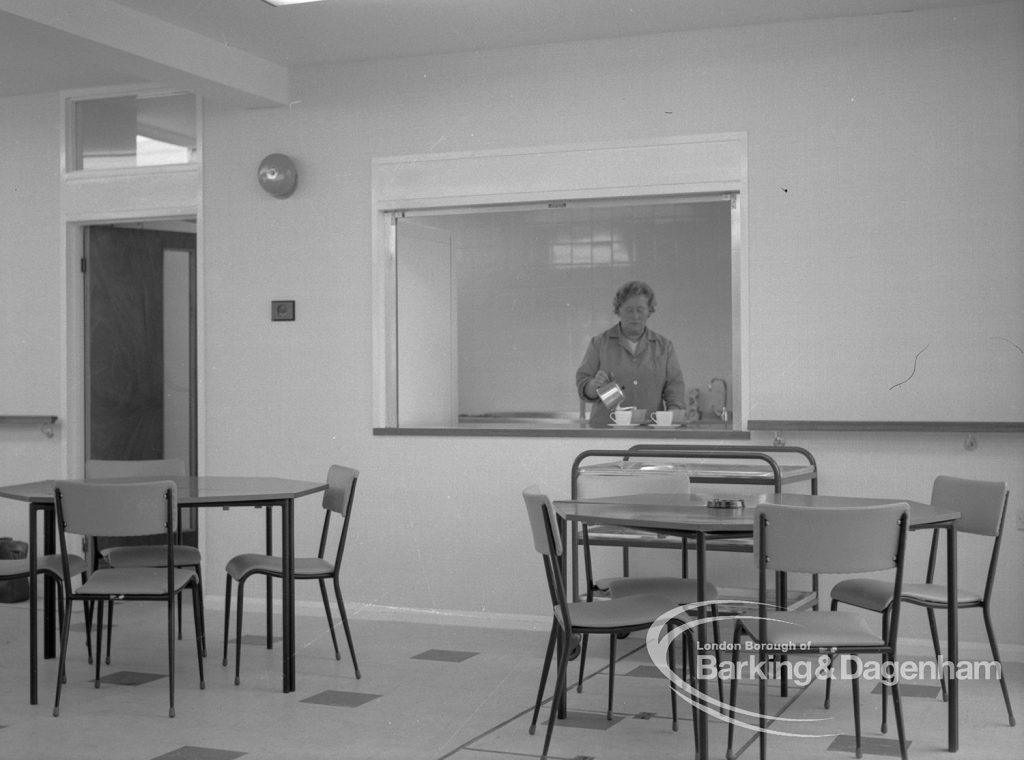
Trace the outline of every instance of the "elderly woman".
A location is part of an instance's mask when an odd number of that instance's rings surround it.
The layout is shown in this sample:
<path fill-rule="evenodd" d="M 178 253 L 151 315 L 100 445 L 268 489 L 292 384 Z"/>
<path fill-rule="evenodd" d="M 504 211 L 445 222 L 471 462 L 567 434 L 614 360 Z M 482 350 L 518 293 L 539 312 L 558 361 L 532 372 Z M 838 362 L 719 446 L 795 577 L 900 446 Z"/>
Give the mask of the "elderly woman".
<path fill-rule="evenodd" d="M 685 407 L 683 378 L 672 342 L 647 327 L 647 320 L 656 310 L 655 295 L 650 286 L 641 281 L 631 281 L 619 288 L 614 297 L 613 311 L 619 318 L 619 322 L 591 340 L 576 375 L 576 384 L 580 397 L 592 403 L 590 425 L 605 425 L 611 421 L 610 412 L 598 399 L 598 389 L 613 380 L 623 389 L 624 397 L 620 405 L 640 407 L 650 412 L 663 409 L 674 410 Z"/>

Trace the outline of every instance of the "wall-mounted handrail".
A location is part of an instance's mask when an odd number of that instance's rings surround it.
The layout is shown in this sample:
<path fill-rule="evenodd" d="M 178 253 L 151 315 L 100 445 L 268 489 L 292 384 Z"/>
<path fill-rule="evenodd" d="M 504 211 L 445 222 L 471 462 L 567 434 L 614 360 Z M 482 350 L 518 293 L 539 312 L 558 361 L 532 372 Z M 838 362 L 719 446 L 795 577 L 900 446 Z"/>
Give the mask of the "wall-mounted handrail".
<path fill-rule="evenodd" d="M 54 425 L 59 418 L 55 415 L 0 415 L 0 424 L 23 425 L 39 425 L 41 431 L 46 437 L 51 438 L 54 436 Z"/>

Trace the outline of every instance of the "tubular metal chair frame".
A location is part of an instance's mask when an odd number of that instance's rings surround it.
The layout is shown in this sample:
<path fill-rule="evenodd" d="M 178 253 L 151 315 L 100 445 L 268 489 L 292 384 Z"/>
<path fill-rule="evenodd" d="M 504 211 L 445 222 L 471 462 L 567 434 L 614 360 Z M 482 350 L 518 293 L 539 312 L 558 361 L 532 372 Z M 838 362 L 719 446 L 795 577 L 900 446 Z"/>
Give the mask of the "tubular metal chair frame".
<path fill-rule="evenodd" d="M 128 460 L 109 460 L 93 459 L 86 462 L 86 479 L 129 479 L 133 480 L 188 476 L 184 461 L 178 459 Z M 98 548 L 104 537 L 100 537 L 94 557 L 94 568 L 98 566 L 99 557 L 103 557 L 110 567 L 162 567 L 164 546 L 160 544 L 130 545 L 117 545 Z M 179 521 L 175 541 L 180 546 L 188 546 L 189 556 L 177 566 L 194 568 L 198 578 L 201 601 L 203 596 L 202 560 L 198 549 L 182 544 L 182 533 Z M 107 631 L 106 664 L 110 664 L 114 605 L 110 604 L 107 610 Z M 182 640 L 182 604 L 179 596 L 178 617 L 178 639 Z M 204 632 L 204 656 L 205 652 L 205 611 L 202 604 L 198 611 Z M 87 622 L 92 614 L 87 611 Z"/>
<path fill-rule="evenodd" d="M 565 710 L 567 671 L 574 637 L 592 634 L 608 634 L 610 641 L 609 682 L 607 717 L 612 720 L 617 636 L 648 628 L 660 614 L 676 606 L 676 602 L 668 598 L 651 595 L 637 595 L 627 599 L 591 602 L 568 602 L 563 568 L 564 550 L 558 519 L 549 498 L 534 486 L 524 490 L 523 495 L 533 532 L 535 548 L 542 555 L 546 579 L 553 608 L 553 619 L 529 732 L 534 734 L 553 657 L 557 648 L 556 663 L 557 670 L 548 723 L 541 758 L 547 757 L 557 716 Z M 659 613 L 650 613 L 650 618 L 628 624 L 597 624 L 584 627 L 573 622 L 573 612 L 588 608 L 612 614 L 618 604 L 657 607 Z M 678 730 L 676 695 L 670 683 L 672 719 L 673 731 Z M 696 656 L 692 639 L 687 637 L 686 656 L 692 658 Z M 675 670 L 674 655 L 671 646 L 668 651 L 670 669 Z"/>
<path fill-rule="evenodd" d="M 764 504 L 756 508 L 754 553 L 758 574 L 760 612 L 755 625 L 743 617 L 737 618 L 733 641 L 733 671 L 738 673 L 736 665 L 743 634 L 755 640 L 758 658 L 784 658 L 789 651 L 838 655 L 878 654 L 889 667 L 895 662 L 900 612 L 899 592 L 902 588 L 909 517 L 906 502 L 886 505 L 829 509 Z M 887 629 L 882 636 L 875 636 L 855 614 L 829 611 L 776 611 L 768 590 L 768 576 L 780 572 L 835 574 L 855 574 L 894 570 L 893 589 L 898 593 L 890 609 Z M 767 679 L 758 677 L 758 698 L 760 758 L 766 760 Z M 907 760 L 907 748 L 898 683 L 893 683 L 892 690 L 901 758 Z M 862 757 L 859 691 L 859 672 L 851 680 L 854 714 L 856 757 Z M 729 721 L 727 758 L 732 758 L 734 723 Z M 735 707 L 737 684 L 733 678 L 730 689 L 730 706 Z M 817 624 L 825 624 L 824 633 L 814 630 Z M 799 640 L 801 627 L 807 631 L 805 640 Z M 828 639 L 841 629 L 838 639 Z M 828 543 L 828 539 L 833 534 L 839 538 Z"/>
<path fill-rule="evenodd" d="M 933 484 L 931 504 L 961 511 L 962 516 L 957 528 L 958 532 L 990 537 L 993 541 L 983 593 L 958 602 L 958 609 L 980 608 L 994 661 L 1000 664 L 999 679 L 1010 726 L 1016 725 L 990 613 L 1000 548 L 1010 493 L 1005 482 L 972 480 L 938 475 Z M 947 585 L 934 582 L 938 562 L 940 531 L 935 529 L 932 534 L 924 584 L 905 584 L 902 594 L 902 603 L 925 607 L 935 656 L 939 659 L 941 652 L 935 613 L 936 609 L 947 609 Z M 844 595 L 842 587 L 834 588 L 831 609 L 835 610 L 840 602 L 881 613 L 883 629 L 889 624 L 889 610 L 892 600 L 891 589 L 875 580 L 863 580 L 856 583 L 874 603 L 870 606 L 857 603 L 856 596 Z M 979 507 L 967 499 L 972 489 L 983 489 L 991 493 L 979 494 L 975 498 L 992 497 Z M 887 731 L 887 688 L 882 688 L 882 733 Z M 946 682 L 944 677 L 940 682 L 944 702 L 947 698 Z M 825 707 L 830 703 L 827 683 Z"/>
<path fill-rule="evenodd" d="M 328 470 L 327 485 L 322 504 L 324 517 L 317 557 L 295 558 L 295 580 L 317 580 L 319 585 L 336 659 L 340 661 L 341 657 L 326 585 L 327 580 L 332 581 L 336 602 L 338 606 L 356 678 L 361 678 L 354 648 L 353 640 L 340 586 L 340 574 L 359 473 L 354 469 L 333 464 Z M 246 580 L 253 575 L 262 575 L 279 579 L 283 577 L 283 563 L 280 557 L 261 554 L 239 554 L 226 563 L 225 615 L 222 666 L 227 666 L 233 577 L 238 582 L 236 620 L 235 685 L 240 684 L 240 658 L 241 654 L 244 588 Z M 326 558 L 331 534 L 331 518 L 334 513 L 340 515 L 342 521 L 333 563 Z"/>
<path fill-rule="evenodd" d="M 55 582 L 58 596 L 57 612 L 59 628 L 63 628 L 64 602 L 64 579 L 60 554 L 54 554 L 37 557 L 36 574 L 50 578 Z M 26 579 L 30 577 L 30 563 L 28 559 L 0 559 L 0 581 Z M 68 557 L 70 575 L 80 575 L 83 584 L 87 579 L 87 566 L 85 560 L 76 554 Z M 92 663 L 91 633 L 89 624 L 90 616 L 86 614 L 86 644 L 88 655 L 88 661 Z"/>
<path fill-rule="evenodd" d="M 191 590 L 194 612 L 199 609 L 199 588 L 196 573 L 174 566 L 174 527 L 177 509 L 176 486 L 172 481 L 114 484 L 58 481 L 55 486 L 55 505 L 63 580 L 66 589 L 57 684 L 53 714 L 58 717 L 62 687 L 65 680 L 67 647 L 73 601 L 80 600 L 85 605 L 97 604 L 96 629 L 97 652 L 102 648 L 103 604 L 114 600 L 166 602 L 167 615 L 169 705 L 169 717 L 175 717 L 175 601 L 187 588 Z M 93 571 L 86 582 L 76 590 L 71 590 L 71 556 L 67 548 L 69 533 L 86 536 L 94 552 L 97 536 L 152 535 L 162 528 L 165 534 L 167 558 L 164 568 L 108 568 Z M 200 688 L 204 689 L 202 632 L 199 613 L 195 612 L 194 616 Z M 101 657 L 95 657 L 95 688 L 100 686 Z"/>
<path fill-rule="evenodd" d="M 687 577 L 687 539 L 662 537 L 649 534 L 645 540 L 643 532 L 628 530 L 622 534 L 624 557 L 624 576 L 604 579 L 609 599 L 621 598 L 634 594 L 655 594 L 671 598 L 679 605 L 696 602 L 698 598 L 697 580 Z M 690 493 L 690 476 L 684 473 L 657 471 L 651 474 L 650 483 L 644 478 L 627 478 L 631 485 L 623 488 L 618 475 L 601 474 L 620 485 L 611 492 L 588 495 L 580 477 L 579 466 L 573 468 L 573 498 L 588 498 L 592 496 L 613 496 L 625 493 Z M 643 546 L 646 539 L 650 542 L 647 546 L 666 549 L 666 542 L 673 542 L 681 552 L 682 567 L 680 576 L 629 576 L 626 558 L 630 546 Z M 586 601 L 594 602 L 594 592 L 602 585 L 593 579 L 591 547 L 593 543 L 589 526 L 582 523 L 580 534 L 587 586 Z M 585 633 L 581 638 L 577 692 L 582 692 L 589 638 Z M 704 600 L 712 600 L 719 594 L 713 583 L 705 581 Z M 720 640 L 718 622 L 714 626 L 716 640 Z M 614 526 L 596 526 L 599 530 L 614 530 Z M 711 615 L 717 615 L 717 605 L 710 605 Z"/>

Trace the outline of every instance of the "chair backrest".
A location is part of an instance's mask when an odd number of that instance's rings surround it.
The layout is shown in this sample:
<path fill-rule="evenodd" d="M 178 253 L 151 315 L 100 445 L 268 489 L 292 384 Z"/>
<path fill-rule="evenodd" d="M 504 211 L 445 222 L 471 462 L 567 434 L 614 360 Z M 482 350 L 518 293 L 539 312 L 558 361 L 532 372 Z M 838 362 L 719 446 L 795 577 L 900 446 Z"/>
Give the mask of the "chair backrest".
<path fill-rule="evenodd" d="M 544 556 L 558 559 L 563 554 L 563 547 L 559 533 L 555 528 L 557 524 L 556 517 L 553 506 L 548 496 L 541 491 L 539 486 L 533 485 L 523 491 L 523 495 L 534 541 L 535 549 Z"/>
<path fill-rule="evenodd" d="M 523 496 L 536 550 L 543 556 L 546 578 L 553 607 L 565 626 L 572 627 L 561 568 L 561 556 L 563 552 L 563 545 L 557 525 L 557 516 L 550 499 L 539 486 L 533 485 L 523 491 Z"/>
<path fill-rule="evenodd" d="M 185 463 L 179 459 L 131 460 L 99 460 L 91 459 L 86 462 L 85 469 L 85 477 L 90 480 L 141 477 L 184 477 L 188 475 Z"/>
<path fill-rule="evenodd" d="M 795 572 L 817 574 L 841 574 L 864 573 L 897 568 L 902 561 L 907 525 L 908 504 L 903 503 L 893 504 L 830 508 L 766 504 L 758 506 L 755 514 L 754 555 L 759 567 L 768 572 Z"/>
<path fill-rule="evenodd" d="M 87 480 L 114 479 L 141 479 L 187 477 L 188 472 L 185 462 L 180 459 L 170 459 L 136 460 L 111 460 L 91 459 L 86 461 L 85 476 Z M 129 544 L 155 544 L 161 541 L 160 535 L 151 534 L 128 540 L 117 540 L 112 536 L 96 536 L 96 549 L 101 550 L 114 546 Z"/>
<path fill-rule="evenodd" d="M 1006 483 L 1001 481 L 985 481 L 959 478 L 947 476 L 938 476 L 933 483 L 931 502 L 934 506 L 961 512 L 961 518 L 957 524 L 957 531 L 987 536 L 998 537 L 1001 532 L 1008 500 L 1008 488 Z"/>
<path fill-rule="evenodd" d="M 78 481 L 56 481 L 54 488 L 55 504 L 62 569 L 66 592 L 72 589 L 67 534 L 72 533 L 88 537 L 91 554 L 95 557 L 97 536 L 161 536 L 167 547 L 166 573 L 168 590 L 172 588 L 174 566 L 172 530 L 177 511 L 177 491 L 174 481 L 158 481 L 115 483 L 93 483 Z"/>
<path fill-rule="evenodd" d="M 128 483 L 93 483 L 77 481 L 58 481 L 55 485 L 55 500 L 60 527 L 68 532 L 89 536 L 130 536 L 168 533 L 172 527 L 176 509 L 177 493 L 174 481 L 155 481 Z"/>
<path fill-rule="evenodd" d="M 324 493 L 322 505 L 326 509 L 343 515 L 347 514 L 353 500 L 356 482 L 359 474 L 357 470 L 339 465 L 332 465 L 329 469 L 327 479 L 327 489 Z"/>
<path fill-rule="evenodd" d="M 853 574 L 895 569 L 893 584 L 894 597 L 888 612 L 886 647 L 894 647 L 898 640 L 909 506 L 905 503 L 850 507 L 828 508 L 763 504 L 756 508 L 754 524 L 754 556 L 758 564 L 758 599 L 764 609 L 769 609 L 773 602 L 769 595 L 768 579 L 779 571 L 819 574 Z M 761 615 L 758 622 L 759 634 L 763 642 L 767 635 L 768 615 Z"/>
<path fill-rule="evenodd" d="M 335 573 L 339 570 L 346 542 L 359 472 L 355 469 L 333 464 L 329 469 L 327 479 L 327 489 L 324 493 L 322 503 L 325 513 L 318 553 L 319 558 L 325 558 L 328 548 L 331 531 L 331 514 L 338 514 L 342 520 L 342 525 L 338 535 L 334 561 Z"/>

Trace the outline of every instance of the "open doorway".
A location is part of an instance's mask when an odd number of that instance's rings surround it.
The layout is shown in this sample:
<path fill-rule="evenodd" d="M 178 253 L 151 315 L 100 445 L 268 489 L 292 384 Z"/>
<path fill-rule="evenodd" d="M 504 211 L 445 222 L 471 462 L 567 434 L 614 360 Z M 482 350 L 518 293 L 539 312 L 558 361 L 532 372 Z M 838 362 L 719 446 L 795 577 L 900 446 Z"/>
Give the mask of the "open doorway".
<path fill-rule="evenodd" d="M 83 226 L 84 363 L 85 459 L 124 460 L 178 459 L 184 462 L 190 475 L 197 473 L 196 310 L 196 237 L 194 220 L 151 220 Z M 183 527 L 188 533 L 196 528 L 194 515 Z"/>

